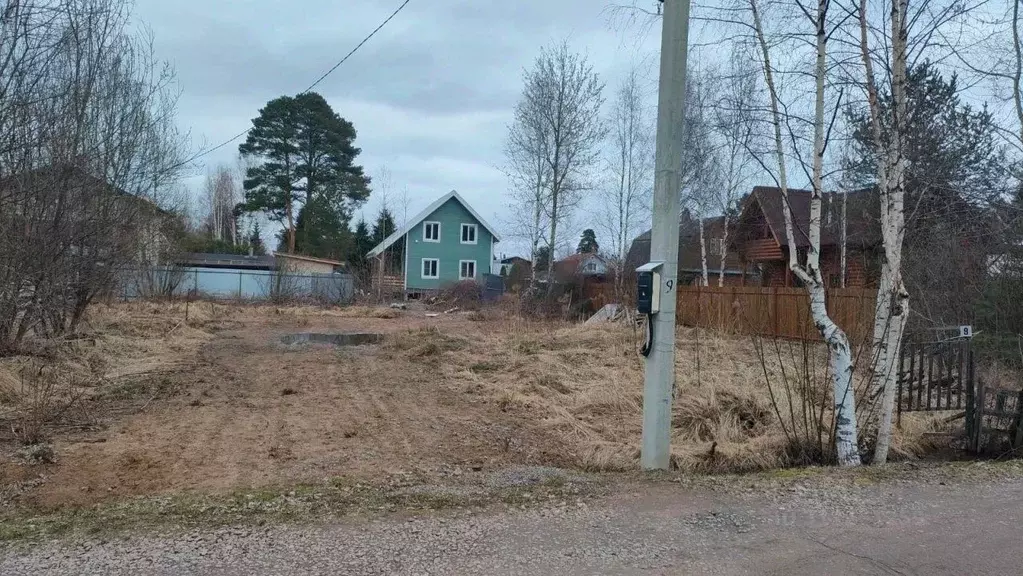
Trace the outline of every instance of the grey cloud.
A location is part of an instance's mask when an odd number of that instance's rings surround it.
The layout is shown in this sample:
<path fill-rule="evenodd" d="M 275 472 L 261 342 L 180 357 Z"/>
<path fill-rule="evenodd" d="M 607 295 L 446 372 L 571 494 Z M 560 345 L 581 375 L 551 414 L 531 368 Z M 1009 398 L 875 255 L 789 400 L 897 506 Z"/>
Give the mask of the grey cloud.
<path fill-rule="evenodd" d="M 406 185 L 420 208 L 449 189 L 459 189 L 487 218 L 497 223 L 505 209 L 506 182 L 498 169 L 505 132 L 521 88 L 521 71 L 532 63 L 541 45 L 567 37 L 575 49 L 585 52 L 611 85 L 630 57 L 625 53 L 642 44 L 648 52 L 656 49 L 656 35 L 641 42 L 627 42 L 607 28 L 602 0 L 524 0 L 500 2 L 481 0 L 412 0 L 406 9 L 344 65 L 317 87 L 337 111 L 355 124 L 362 153 L 360 160 L 371 175 L 387 164 L 398 190 Z M 158 55 L 176 66 L 182 91 L 179 124 L 192 131 L 195 145 L 218 143 L 249 126 L 258 109 L 273 97 L 299 92 L 343 56 L 399 4 L 401 0 L 254 0 L 234 2 L 201 0 L 138 0 L 136 14 L 152 28 Z M 203 159 L 209 164 L 232 163 L 237 151 L 237 142 Z M 202 177 L 191 177 L 185 183 L 198 188 Z"/>

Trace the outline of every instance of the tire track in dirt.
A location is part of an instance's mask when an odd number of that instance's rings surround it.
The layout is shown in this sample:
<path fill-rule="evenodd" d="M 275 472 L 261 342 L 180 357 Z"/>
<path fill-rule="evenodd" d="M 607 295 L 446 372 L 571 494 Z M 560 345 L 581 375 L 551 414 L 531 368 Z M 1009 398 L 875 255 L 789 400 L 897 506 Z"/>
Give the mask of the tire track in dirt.
<path fill-rule="evenodd" d="M 36 491 L 53 504 L 87 504 L 115 497 L 186 489 L 227 490 L 278 484 L 313 482 L 340 476 L 371 482 L 381 481 L 398 472 L 446 473 L 450 466 L 467 464 L 493 466 L 532 463 L 537 429 L 527 420 L 501 411 L 495 404 L 467 391 L 457 372 L 459 358 L 446 352 L 420 358 L 386 345 L 339 350 L 317 347 L 285 347 L 279 343 L 280 334 L 298 331 L 363 331 L 385 327 L 384 321 L 338 318 L 312 325 L 304 319 L 270 316 L 247 319 L 244 324 L 221 332 L 187 359 L 190 369 L 173 377 L 182 387 L 179 396 L 159 399 L 145 410 L 110 426 L 103 443 L 71 443 L 60 450 L 60 463 L 44 486 Z M 520 445 L 500 443 L 505 436 L 521 439 Z M 389 324 L 391 331 L 407 328 L 405 323 Z M 458 327 L 460 334 L 473 327 Z"/>

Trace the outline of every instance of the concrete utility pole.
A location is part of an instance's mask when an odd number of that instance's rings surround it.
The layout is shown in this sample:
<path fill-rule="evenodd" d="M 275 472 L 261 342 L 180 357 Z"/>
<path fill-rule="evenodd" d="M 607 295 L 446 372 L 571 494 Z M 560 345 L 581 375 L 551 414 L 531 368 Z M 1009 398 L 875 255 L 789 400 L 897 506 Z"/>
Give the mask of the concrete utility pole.
<path fill-rule="evenodd" d="M 646 359 L 645 374 L 641 467 L 646 470 L 668 470 L 670 463 L 671 415 L 675 376 L 674 369 L 680 198 L 683 126 L 690 0 L 662 0 L 664 4 L 656 146 L 655 175 L 650 262 L 662 262 L 660 292 L 660 311 L 649 319 L 653 328 L 650 354 Z"/>

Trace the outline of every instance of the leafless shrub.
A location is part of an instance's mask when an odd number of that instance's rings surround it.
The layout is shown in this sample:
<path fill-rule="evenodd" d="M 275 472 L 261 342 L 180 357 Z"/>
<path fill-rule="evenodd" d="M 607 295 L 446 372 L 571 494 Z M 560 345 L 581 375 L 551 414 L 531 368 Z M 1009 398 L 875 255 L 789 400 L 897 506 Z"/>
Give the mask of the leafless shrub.
<path fill-rule="evenodd" d="M 33 362 L 21 370 L 19 387 L 15 390 L 8 390 L 6 395 L 11 407 L 8 425 L 14 439 L 22 445 L 36 445 L 45 442 L 47 438 L 47 427 L 61 420 L 70 413 L 82 397 L 82 388 L 75 376 Z"/>
<path fill-rule="evenodd" d="M 451 284 L 443 289 L 437 297 L 437 303 L 442 307 L 457 307 L 463 310 L 473 310 L 477 309 L 481 306 L 483 299 L 483 286 L 478 282 L 474 280 L 464 280 L 459 282 Z"/>
<path fill-rule="evenodd" d="M 165 191 L 180 165 L 182 143 L 173 125 L 176 95 L 172 89 L 173 73 L 154 58 L 150 39 L 131 34 L 130 3 L 125 0 L 26 0 L 6 5 L 0 24 L 0 352 L 16 348 L 27 335 L 52 336 L 75 330 L 92 300 L 116 287 L 119 271 L 130 264 L 153 263 L 164 241 L 161 229 L 169 213 L 159 206 L 168 200 Z"/>
<path fill-rule="evenodd" d="M 298 301 L 301 293 L 300 286 L 300 280 L 288 266 L 282 265 L 260 280 L 261 288 L 266 299 L 275 304 L 290 304 Z"/>
<path fill-rule="evenodd" d="M 129 271 L 126 281 L 134 292 L 134 296 L 145 299 L 152 299 L 169 298 L 175 295 L 184 283 L 186 274 L 184 268 L 177 266 L 154 266 L 140 268 Z"/>

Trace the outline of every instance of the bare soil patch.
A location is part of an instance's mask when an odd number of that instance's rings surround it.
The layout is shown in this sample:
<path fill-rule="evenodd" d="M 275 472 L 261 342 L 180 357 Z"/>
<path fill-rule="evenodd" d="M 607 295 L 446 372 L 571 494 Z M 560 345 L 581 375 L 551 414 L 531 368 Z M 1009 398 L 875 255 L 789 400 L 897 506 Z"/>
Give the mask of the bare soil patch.
<path fill-rule="evenodd" d="M 25 483 L 42 474 L 46 480 L 32 485 L 19 500 L 43 507 L 88 504 L 110 498 L 182 490 L 218 490 L 320 481 L 340 475 L 378 483 L 397 473 L 428 477 L 452 473 L 456 467 L 474 469 L 540 462 L 564 462 L 558 441 L 533 425 L 526 416 L 504 412 L 496 403 L 462 392 L 450 354 L 478 338 L 479 325 L 455 314 L 437 318 L 382 309 L 321 310 L 310 308 L 236 307 L 192 303 L 186 323 L 182 306 L 130 305 L 94 311 L 100 341 L 131 341 L 121 355 L 107 354 L 109 379 L 92 397 L 107 410 L 85 434 L 54 430 L 57 464 L 31 465 L 11 460 L 3 468 L 4 482 Z M 382 345 L 339 349 L 317 346 L 290 347 L 281 343 L 281 335 L 300 332 L 366 332 L 390 335 Z M 129 374 L 156 374 L 173 393 L 151 395 L 145 380 L 128 378 Z M 187 343 L 178 341 L 183 327 L 190 331 Z"/>
<path fill-rule="evenodd" d="M 184 304 L 132 304 L 93 308 L 88 333 L 74 342 L 53 345 L 45 361 L 76 378 L 83 397 L 78 412 L 47 427 L 55 462 L 25 460 L 15 437 L 4 438 L 0 480 L 3 501 L 43 509 L 87 505 L 123 497 L 185 491 L 216 492 L 319 483 L 339 478 L 376 485 L 441 482 L 467 472 L 485 472 L 518 465 L 562 466 L 594 471 L 628 470 L 636 467 L 641 428 L 642 362 L 636 352 L 641 335 L 628 325 L 590 326 L 530 321 L 491 311 L 426 316 L 424 311 L 361 307 L 331 309 L 191 303 Z M 764 382 L 764 370 L 749 339 L 712 338 L 681 331 L 673 440 L 675 464 L 687 471 L 753 471 L 785 465 L 787 447 Z M 382 343 L 344 348 L 283 344 L 281 338 L 289 333 L 382 333 Z M 938 429 L 933 419 L 906 419 L 899 443 L 900 454 L 909 457 L 927 449 L 920 441 L 924 432 Z M 33 358 L 19 357 L 0 360 L 0 390 L 16 390 L 19 373 Z M 784 356 L 766 366 L 771 378 L 783 378 L 793 370 Z M 11 420 L 15 407 L 0 393 L 0 418 Z"/>

